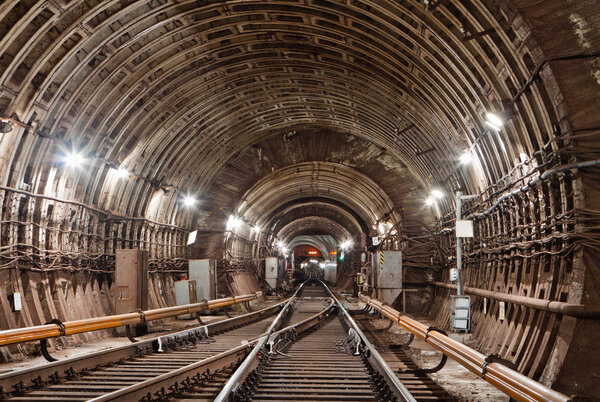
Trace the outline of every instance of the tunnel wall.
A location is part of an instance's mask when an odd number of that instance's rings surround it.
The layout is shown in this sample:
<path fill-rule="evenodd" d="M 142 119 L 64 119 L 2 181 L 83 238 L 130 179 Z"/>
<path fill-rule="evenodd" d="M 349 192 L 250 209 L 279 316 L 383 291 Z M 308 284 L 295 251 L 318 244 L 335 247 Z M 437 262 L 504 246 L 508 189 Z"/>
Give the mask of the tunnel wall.
<path fill-rule="evenodd" d="M 2 329 L 10 329 L 44 324 L 54 319 L 58 319 L 64 322 L 114 314 L 114 289 L 111 276 L 103 273 L 90 274 L 81 272 L 58 271 L 52 272 L 37 272 L 3 268 L 0 272 L 0 324 Z M 173 278 L 171 274 L 154 272 L 149 275 L 149 309 L 171 306 L 175 304 Z M 84 343 L 93 343 L 113 336 L 113 330 L 99 330 L 49 340 L 50 350 L 60 349 L 80 345 Z M 0 362 L 20 360 L 30 355 L 40 355 L 38 343 L 24 343 L 0 348 Z M 22 296 L 22 311 L 13 311 L 11 295 L 18 291 Z M 157 325 L 157 321 L 148 324 L 151 326 Z"/>

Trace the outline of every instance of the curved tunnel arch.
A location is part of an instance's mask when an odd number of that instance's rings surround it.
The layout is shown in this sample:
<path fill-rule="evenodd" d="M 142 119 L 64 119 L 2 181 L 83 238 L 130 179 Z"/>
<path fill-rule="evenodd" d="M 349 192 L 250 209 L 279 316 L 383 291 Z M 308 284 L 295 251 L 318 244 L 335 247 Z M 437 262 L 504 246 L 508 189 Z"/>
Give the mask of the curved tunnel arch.
<path fill-rule="evenodd" d="M 393 204 L 382 189 L 370 179 L 359 172 L 340 164 L 324 162 L 291 165 L 276 171 L 255 184 L 244 196 L 236 208 L 236 213 L 246 220 L 255 222 L 260 226 L 265 218 L 280 206 L 301 199 L 315 197 L 330 199 L 345 205 L 361 217 L 361 221 L 369 225 L 378 221 L 381 217 L 395 214 Z"/>
<path fill-rule="evenodd" d="M 474 0 L 422 1 L 209 1 L 6 1 L 0 5 L 0 113 L 3 130 L 12 118 L 11 132 L 0 134 L 0 178 L 2 210 L 0 264 L 11 269 L 44 269 L 46 259 L 63 255 L 59 270 L 76 267 L 110 273 L 117 247 L 149 248 L 153 267 L 182 266 L 189 230 L 200 229 L 203 256 L 223 256 L 223 229 L 247 191 L 283 192 L 267 200 L 256 195 L 251 208 L 242 210 L 245 219 L 276 235 L 304 214 L 338 221 L 351 234 L 372 234 L 372 225 L 382 218 L 398 224 L 398 243 L 414 251 L 416 239 L 428 238 L 433 245 L 413 258 L 406 251 L 407 265 L 431 267 L 439 277 L 453 264 L 453 191 L 478 194 L 479 198 L 465 206 L 466 214 L 475 213 L 476 240 L 468 244 L 466 266 L 477 285 L 502 292 L 576 303 L 599 302 L 595 285 L 597 185 L 596 168 L 569 168 L 597 158 L 596 132 L 600 125 L 597 57 L 600 41 L 596 0 L 566 3 L 556 0 L 542 2 Z M 543 335 L 525 333 L 525 313 L 516 327 L 504 328 L 561 367 L 576 367 L 577 355 L 561 344 L 568 337 L 578 349 L 578 334 L 589 331 L 587 322 L 550 315 L 541 326 L 555 329 Z M 253 189 L 252 185 L 292 166 L 313 163 L 338 167 L 358 183 L 353 191 L 338 185 L 332 173 L 319 177 L 314 188 L 309 174 L 280 187 Z M 558 368 L 545 368 L 535 357 L 511 349 L 499 335 L 481 334 L 483 350 L 496 343 L 530 375 L 575 391 L 581 378 L 558 375 Z M 60 159 L 65 148 L 84 149 L 89 163 L 80 170 L 66 168 Z M 487 130 L 484 122 L 487 111 L 506 112 L 507 122 L 499 132 Z M 433 209 L 422 205 L 433 188 L 444 188 L 446 195 Z M 476 163 L 462 167 L 457 160 L 464 150 L 471 150 Z M 236 235 L 243 244 L 253 244 L 255 238 L 246 226 Z M 180 202 L 187 192 L 196 196 L 198 202 L 190 209 Z M 440 309 L 431 314 L 444 318 L 443 292 L 436 291 Z M 115 169 L 124 164 L 132 176 L 117 179 Z M 481 328 L 494 327 L 491 316 L 480 316 Z M 346 143 L 357 153 L 335 152 Z M 306 194 L 294 195 L 294 186 L 307 189 Z"/>
<path fill-rule="evenodd" d="M 452 72 L 442 69 L 443 65 L 439 63 L 435 64 L 436 56 L 441 55 L 446 61 L 450 61 L 454 57 L 458 57 L 460 53 L 467 54 L 472 43 L 463 43 L 455 38 L 456 34 L 440 23 L 443 20 L 441 15 L 437 16 L 439 21 L 419 9 L 411 6 L 407 6 L 384 4 L 371 5 L 366 8 L 360 9 L 353 6 L 336 6 L 330 5 L 331 9 L 327 11 L 327 5 L 323 4 L 319 6 L 300 6 L 293 4 L 285 5 L 285 1 L 280 3 L 267 6 L 258 2 L 250 3 L 234 7 L 229 15 L 225 18 L 219 12 L 213 12 L 213 18 L 208 17 L 211 11 L 217 10 L 221 10 L 221 6 L 217 4 L 210 4 L 200 9 L 206 11 L 205 16 L 207 16 L 215 28 L 210 29 L 203 34 L 209 39 L 201 44 L 196 44 L 198 49 L 188 45 L 185 49 L 192 53 L 205 52 L 199 54 L 199 57 L 205 57 L 206 52 L 220 52 L 220 58 L 226 58 L 238 55 L 234 52 L 229 57 L 227 46 L 220 45 L 227 32 L 231 33 L 236 24 L 243 23 L 244 17 L 252 10 L 257 11 L 254 15 L 259 16 L 266 12 L 272 12 L 276 15 L 299 15 L 302 17 L 282 20 L 278 22 L 277 18 L 272 22 L 272 26 L 276 26 L 281 30 L 280 28 L 289 28 L 296 36 L 296 41 L 304 35 L 307 38 L 325 38 L 332 35 L 349 35 L 354 38 L 353 49 L 349 48 L 345 49 L 348 55 L 353 54 L 360 59 L 361 55 L 365 48 L 358 45 L 362 43 L 378 43 L 378 46 L 371 47 L 369 51 L 374 52 L 366 58 L 371 59 L 386 60 L 386 58 L 402 60 L 409 66 L 414 63 L 419 64 L 419 69 L 411 72 L 409 69 L 400 63 L 398 72 L 398 76 L 409 75 L 411 83 L 421 83 L 423 88 L 427 87 L 424 83 L 427 77 L 429 88 L 426 92 L 421 92 L 412 96 L 417 95 L 414 99 L 421 101 L 421 105 L 427 105 L 428 108 L 437 103 L 442 104 L 445 102 L 433 102 L 431 97 L 427 102 L 423 103 L 424 99 L 418 99 L 425 93 L 432 95 L 440 93 L 450 94 L 455 92 L 449 88 L 465 87 L 465 85 L 450 84 L 449 80 L 441 91 L 441 82 L 436 82 L 431 79 L 431 69 L 435 68 L 437 74 L 444 72 L 446 78 L 458 79 L 456 70 Z M 112 68 L 115 72 L 103 79 L 104 85 L 111 89 L 115 94 L 118 86 L 110 83 L 109 79 L 124 74 L 120 72 L 129 64 L 141 66 L 140 61 L 142 60 L 152 65 L 151 58 L 143 57 L 151 48 L 159 46 L 153 50 L 154 56 L 150 57 L 163 58 L 163 63 L 170 62 L 169 67 L 180 68 L 186 63 L 180 63 L 175 59 L 171 57 L 167 57 L 169 51 L 173 52 L 186 41 L 193 41 L 193 36 L 186 36 L 184 32 L 193 32 L 195 24 L 206 24 L 206 21 L 199 19 L 194 15 L 199 13 L 199 9 L 194 9 L 188 4 L 182 4 L 180 5 L 166 5 L 156 10 L 146 9 L 143 12 L 146 17 L 141 19 L 142 14 L 138 15 L 135 23 L 124 24 L 125 20 L 117 13 L 113 14 L 113 19 L 121 21 L 122 28 L 116 32 L 109 31 L 111 36 L 104 38 L 102 36 L 102 30 L 109 32 L 106 23 L 102 21 L 100 16 L 97 17 L 96 30 L 93 34 L 94 38 L 99 37 L 103 39 L 106 44 L 110 43 L 117 46 L 111 57 L 101 56 L 102 52 L 90 53 L 86 61 L 91 63 L 98 58 L 97 66 L 95 75 L 100 73 L 99 68 L 106 68 L 109 62 L 116 65 Z M 127 107 L 120 102 L 114 102 L 113 96 L 104 96 L 106 107 L 99 106 L 99 111 L 91 114 L 79 113 L 78 116 L 84 116 L 89 115 L 86 123 L 73 123 L 73 131 L 83 133 L 88 131 L 95 132 L 94 125 L 103 125 L 102 122 L 112 121 L 114 128 L 108 128 L 111 132 L 117 129 L 116 123 L 124 118 L 123 113 L 117 110 L 134 110 L 131 103 Z M 253 43 L 264 43 L 265 39 L 271 38 L 272 32 L 269 27 L 265 26 L 261 32 L 260 24 L 256 23 L 248 28 L 250 30 L 243 30 L 245 36 L 254 34 L 253 38 L 255 42 L 244 42 L 242 34 L 241 44 L 236 43 L 228 46 L 234 50 L 236 45 L 240 46 L 238 50 Z M 471 71 L 466 69 L 461 71 L 460 78 L 466 83 L 472 84 L 479 82 L 475 78 L 476 74 L 479 78 L 486 77 L 489 83 L 498 80 L 495 76 L 486 73 L 485 69 L 480 66 L 470 58 L 464 58 L 477 67 Z M 347 18 L 359 20 L 364 19 L 378 28 L 363 32 L 352 30 L 344 29 L 338 18 L 333 15 L 345 15 Z M 144 32 L 145 35 L 155 38 L 142 44 L 134 53 L 129 56 L 129 61 L 115 64 L 115 60 L 117 55 L 121 53 L 125 54 L 127 47 L 140 42 L 140 36 L 127 33 L 127 31 L 133 32 Z M 423 109 L 418 113 L 412 113 L 413 119 L 407 119 L 406 124 L 415 123 L 418 118 L 418 125 L 427 126 L 428 121 L 435 121 L 430 118 L 428 120 L 418 117 L 423 115 L 436 116 L 443 116 L 439 112 L 427 111 Z M 401 51 L 408 52 L 413 51 L 417 49 L 429 52 L 429 62 L 433 61 L 435 66 L 425 63 L 419 59 L 408 57 Z M 442 125 L 438 125 L 437 129 L 442 131 L 446 130 L 453 131 L 452 126 L 455 122 L 463 122 L 463 116 L 457 117 L 455 111 L 452 118 Z M 454 53 L 447 54 L 443 51 L 440 52 L 439 43 L 442 37 L 442 35 L 455 46 Z M 416 37 L 417 31 L 415 25 L 423 24 L 428 27 L 426 38 L 429 41 L 424 43 L 421 36 Z M 477 90 L 473 90 L 470 97 L 460 94 L 456 91 L 456 98 L 464 97 L 461 102 L 448 103 L 445 105 L 460 105 L 464 106 L 469 104 L 464 99 L 472 99 Z M 322 23 L 317 30 L 313 28 L 309 29 L 310 24 L 308 24 L 309 18 L 308 16 L 325 21 L 330 20 L 329 24 Z M 329 46 L 338 47 L 338 51 L 341 43 L 333 41 L 326 42 L 317 40 L 319 44 L 319 52 L 321 53 Z M 164 87 L 163 78 L 170 75 L 162 66 L 158 65 L 154 67 L 154 71 L 163 70 L 162 75 L 155 85 L 158 87 Z M 300 54 L 303 50 L 291 46 L 283 57 L 289 60 L 293 60 L 294 55 Z M 479 9 L 475 15 L 493 21 L 492 13 L 489 10 Z M 480 131 L 482 126 L 481 112 L 478 117 L 476 111 L 471 111 L 470 121 L 477 122 Z M 375 68 L 373 64 L 363 63 L 354 63 L 351 67 L 363 69 L 368 72 L 367 68 Z M 155 161 L 142 170 L 155 170 L 157 165 L 169 163 L 165 158 L 162 163 L 155 159 Z M 169 150 L 161 150 L 159 148 L 153 152 L 157 155 L 162 154 L 176 154 L 179 152 L 175 149 Z M 330 70 L 334 72 L 336 64 L 330 63 L 328 67 L 325 63 L 318 66 L 320 70 L 326 71 Z M 399 42 L 400 49 L 396 50 L 391 48 L 388 44 L 397 39 L 402 38 Z M 60 130 L 58 123 L 61 119 L 60 117 L 52 120 L 55 122 L 49 131 Z M 391 64 L 388 63 L 385 69 L 378 70 L 386 76 L 392 71 Z M 112 113 L 109 111 L 116 105 L 120 106 L 115 112 L 123 117 L 109 117 Z M 395 88 L 397 82 L 402 82 L 402 79 L 398 80 L 394 78 L 394 84 L 388 79 L 390 85 L 382 85 L 386 88 Z M 137 82 L 128 83 L 129 91 L 133 91 L 141 81 L 139 78 Z M 167 38 L 170 32 L 173 32 L 173 37 L 177 36 L 179 42 L 168 42 Z M 498 54 L 502 53 L 507 59 L 515 56 L 503 48 Z M 392 28 L 394 22 L 400 25 L 407 29 L 405 31 Z M 56 66 L 56 74 L 61 68 L 66 69 L 67 63 L 65 62 Z M 297 42 L 290 41 L 283 36 L 278 41 L 285 45 L 287 39 L 291 45 Z M 178 121 L 187 119 L 184 117 L 180 117 L 174 122 L 174 127 L 178 127 L 182 125 Z M 426 178 L 428 172 L 432 172 L 436 169 L 429 168 L 419 175 Z M 47 90 L 41 93 L 51 92 L 49 82 L 41 86 Z M 102 116 L 104 120 L 94 123 L 93 116 Z M 465 14 L 467 18 L 471 18 L 471 14 L 463 9 L 457 10 Z M 372 85 L 378 85 L 381 80 L 381 73 L 377 81 L 370 80 Z M 63 116 L 67 111 L 70 106 L 66 105 L 61 107 Z M 91 97 L 88 96 L 87 101 L 82 104 L 90 104 L 94 103 Z M 213 166 L 205 170 L 214 172 L 220 169 Z M 491 162 L 494 158 L 482 158 L 486 164 Z M 474 18 L 475 21 L 470 21 L 476 25 L 481 24 L 481 20 Z M 433 167 L 435 163 L 435 160 L 428 160 L 426 163 Z M 450 18 L 452 21 L 455 17 L 444 13 L 444 18 Z M 455 148 L 455 154 L 458 154 L 464 146 Z M 198 87 L 193 80 L 188 80 L 188 84 L 194 86 Z M 375 95 L 374 99 L 385 100 L 385 97 Z M 76 73 L 71 68 L 70 77 L 74 78 Z M 89 79 L 90 85 L 98 85 L 93 79 Z M 483 106 L 489 106 L 489 104 L 480 97 Z M 411 160 L 406 158 L 409 154 L 400 152 L 404 159 Z M 134 14 L 137 6 L 131 6 L 130 9 Z M 135 77 L 134 70 L 132 74 L 128 74 L 126 78 Z M 60 91 L 55 91 L 54 98 L 47 99 L 58 99 L 57 95 Z M 156 126 L 156 123 L 145 124 L 148 127 Z M 502 46 L 506 46 L 506 38 L 502 37 L 503 41 Z M 467 131 L 468 125 L 463 124 L 463 131 Z M 320 63 L 323 63 L 324 56 L 319 56 Z M 179 159 L 183 166 L 187 165 L 183 159 Z M 156 17 L 161 13 L 159 19 L 161 23 L 157 23 Z M 518 69 L 514 69 L 516 73 L 520 74 L 523 72 Z M 289 70 L 286 75 L 288 81 L 291 73 Z M 359 95 L 362 92 L 354 90 L 355 95 Z M 93 11 L 90 10 L 90 14 L 93 15 L 99 10 Z M 109 93 L 100 91 L 99 94 L 107 95 Z M 337 59 L 337 65 L 343 61 L 342 59 Z M 173 76 L 179 77 L 183 74 L 175 74 L 174 72 Z M 189 116 L 188 120 L 194 120 L 194 116 Z M 267 35 L 267 37 L 260 39 L 262 34 Z M 436 89 L 432 91 L 434 85 L 439 85 Z M 244 130 L 248 132 L 254 131 L 248 128 Z M 430 130 L 423 130 L 424 134 L 430 132 Z M 94 146 L 102 146 L 97 141 Z M 157 35 L 159 33 L 163 36 L 159 39 Z M 156 52 L 156 49 L 164 49 L 160 52 Z M 169 107 L 168 101 L 163 107 Z M 171 211 L 175 204 L 171 202 Z M 218 65 L 211 70 L 214 71 L 218 68 Z M 87 21 L 93 20 L 93 18 L 88 17 Z M 335 14 L 331 14 L 331 10 L 335 10 Z M 257 33 L 254 33 L 253 29 L 258 29 Z M 105 44 L 104 52 L 108 52 Z M 119 130 L 122 132 L 127 132 L 130 130 Z M 377 136 L 369 135 L 370 139 Z M 241 16 L 237 19 L 231 16 Z M 194 20 L 188 20 L 192 15 Z M 214 33 L 214 39 L 209 38 Z M 84 91 L 80 85 L 79 91 Z M 296 66 L 293 62 L 289 66 Z M 77 99 L 77 95 L 70 98 Z M 227 148 L 227 152 L 234 151 Z M 210 62 L 211 56 L 206 59 Z M 225 161 L 221 156 L 220 159 L 224 162 Z M 218 58 L 212 57 L 213 61 Z M 498 95 L 497 99 L 503 98 Z M 108 98 L 112 100 L 109 104 Z M 282 32 L 282 35 L 289 35 Z M 362 26 L 357 23 L 357 27 Z M 479 45 L 475 43 L 475 48 Z M 331 60 L 332 55 L 328 55 Z M 306 65 L 306 60 L 302 63 Z M 92 65 L 96 68 L 96 63 Z M 519 67 L 523 70 L 523 65 Z M 495 88 L 495 84 L 490 87 Z M 153 102 L 156 106 L 158 102 Z M 367 102 L 367 107 L 371 102 Z M 388 143 L 388 145 L 393 145 L 393 143 Z M 547 123 L 546 128 L 550 127 Z M 179 182 L 186 179 L 182 178 Z M 235 110 L 235 107 L 229 109 Z M 10 68 L 7 73 L 11 72 Z M 400 90 L 401 93 L 406 91 Z M 395 95 L 393 98 L 398 99 Z M 465 144 L 464 140 L 460 141 Z M 428 155 L 425 160 L 429 159 Z M 365 17 L 369 14 L 369 18 Z M 149 32 L 148 28 L 152 28 Z M 390 35 L 394 32 L 394 36 Z M 482 85 L 480 81 L 478 85 Z M 442 100 L 438 97 L 438 101 Z M 173 102 L 173 106 L 177 103 Z M 187 148 L 190 148 L 189 143 Z"/>

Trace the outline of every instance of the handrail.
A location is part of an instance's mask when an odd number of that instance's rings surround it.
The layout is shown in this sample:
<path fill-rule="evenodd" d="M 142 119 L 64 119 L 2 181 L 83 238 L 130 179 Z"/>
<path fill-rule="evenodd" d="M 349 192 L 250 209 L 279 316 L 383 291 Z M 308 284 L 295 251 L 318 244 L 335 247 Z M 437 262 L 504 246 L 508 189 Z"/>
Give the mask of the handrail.
<path fill-rule="evenodd" d="M 386 305 L 379 301 L 361 293 L 359 299 L 378 311 L 383 315 L 453 359 L 497 388 L 514 398 L 521 401 L 570 401 L 568 397 L 541 384 L 520 373 L 492 360 L 465 345 L 450 338 L 415 320 L 405 316 L 391 307 Z"/>
<path fill-rule="evenodd" d="M 43 325 L 0 331 L 0 346 L 24 342 L 39 340 L 80 333 L 129 325 L 139 324 L 144 322 L 186 314 L 191 314 L 207 310 L 250 301 L 262 297 L 262 291 L 249 294 L 205 301 L 199 303 L 148 310 L 108 316 L 85 319 L 60 323 L 51 323 Z"/>

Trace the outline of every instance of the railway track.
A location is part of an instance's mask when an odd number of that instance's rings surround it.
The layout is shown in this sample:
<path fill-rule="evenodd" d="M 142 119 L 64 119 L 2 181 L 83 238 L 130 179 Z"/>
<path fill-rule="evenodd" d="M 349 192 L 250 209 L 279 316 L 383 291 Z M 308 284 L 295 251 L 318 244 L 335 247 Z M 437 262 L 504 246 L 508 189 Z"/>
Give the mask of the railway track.
<path fill-rule="evenodd" d="M 407 352 L 408 344 L 396 344 L 385 339 L 381 331 L 372 325 L 366 312 L 359 313 L 352 312 L 358 324 L 362 327 L 364 332 L 369 339 L 378 350 L 389 365 L 396 373 L 398 377 L 411 393 L 417 401 L 445 401 L 449 402 L 458 400 L 448 393 L 433 380 L 428 373 L 438 371 L 443 365 L 429 369 L 421 369 L 410 357 Z"/>
<path fill-rule="evenodd" d="M 68 400 L 79 401 L 110 399 L 121 391 L 137 387 L 141 384 L 177 370 L 185 370 L 191 382 L 212 385 L 209 381 L 217 380 L 219 376 L 232 370 L 246 355 L 249 348 L 242 343 L 257 338 L 266 331 L 273 320 L 273 316 L 282 310 L 284 302 L 265 309 L 196 328 L 122 347 L 47 364 L 30 369 L 0 375 L 0 399 L 14 401 Z M 166 396 L 173 392 L 162 385 L 148 388 Z M 215 364 L 210 364 L 205 360 L 221 356 Z M 199 362 L 207 362 L 195 368 L 189 367 Z M 211 393 L 207 393 L 207 398 L 215 397 Z M 213 387 L 208 387 L 212 391 L 219 391 Z"/>
<path fill-rule="evenodd" d="M 415 400 L 373 347 L 343 307 L 321 282 L 302 285 L 289 301 L 256 312 L 122 347 L 1 375 L 0 382 L 2 400 L 21 401 L 66 400 L 70 401 L 147 400 L 220 400 Z"/>

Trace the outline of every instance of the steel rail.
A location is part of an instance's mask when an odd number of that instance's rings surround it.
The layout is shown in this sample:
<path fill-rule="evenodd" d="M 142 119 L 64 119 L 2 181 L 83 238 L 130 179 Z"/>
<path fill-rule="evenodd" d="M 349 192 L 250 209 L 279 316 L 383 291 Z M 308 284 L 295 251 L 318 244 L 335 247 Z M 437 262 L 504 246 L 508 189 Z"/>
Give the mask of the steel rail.
<path fill-rule="evenodd" d="M 383 315 L 411 333 L 415 335 L 453 359 L 494 386 L 517 400 L 524 401 L 554 401 L 559 402 L 570 401 L 568 397 L 541 384 L 522 374 L 488 358 L 483 354 L 472 349 L 461 343 L 454 340 L 415 320 L 405 316 L 391 307 L 386 305 L 379 301 L 361 293 L 359 299 Z"/>
<path fill-rule="evenodd" d="M 264 348 L 270 336 L 281 324 L 284 316 L 288 314 L 292 309 L 293 303 L 296 297 L 307 283 L 308 279 L 300 285 L 288 300 L 283 308 L 269 327 L 265 335 L 257 340 L 256 344 L 252 350 L 230 378 L 215 399 L 215 402 L 222 401 L 227 401 L 244 381 L 247 376 L 258 364 L 256 357 L 260 350 Z"/>
<path fill-rule="evenodd" d="M 354 330 L 361 339 L 364 348 L 368 353 L 367 358 L 372 367 L 374 367 L 385 379 L 390 389 L 399 401 L 407 401 L 412 402 L 417 401 L 379 353 L 376 348 L 372 345 L 342 304 L 325 284 L 321 282 L 337 305 L 341 316 L 348 326 Z"/>
<path fill-rule="evenodd" d="M 144 311 L 137 311 L 129 313 L 71 321 L 62 323 L 50 323 L 43 325 L 0 331 L 0 346 L 4 346 L 24 342 L 40 340 L 98 330 L 138 324 L 148 321 L 166 318 L 186 314 L 193 314 L 212 309 L 247 302 L 263 296 L 261 291 L 249 294 L 205 301 L 199 303 L 162 308 Z"/>
<path fill-rule="evenodd" d="M 340 311 L 343 321 L 359 335 L 368 360 L 372 367 L 383 376 L 390 389 L 399 401 L 405 401 L 414 402 L 415 399 L 402 383 L 362 332 L 340 302 L 323 282 L 316 280 L 329 294 L 330 301 L 328 306 L 320 312 L 292 325 L 288 326 L 260 339 L 252 351 L 228 381 L 215 400 L 215 402 L 224 402 L 232 400 L 236 391 L 254 369 L 258 367 L 260 362 L 258 358 L 260 351 L 278 342 L 281 338 L 306 331 L 320 323 L 323 316 L 331 313 L 335 307 Z"/>

